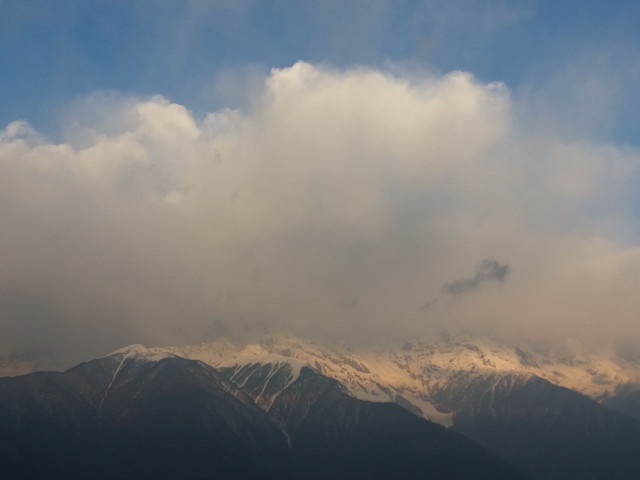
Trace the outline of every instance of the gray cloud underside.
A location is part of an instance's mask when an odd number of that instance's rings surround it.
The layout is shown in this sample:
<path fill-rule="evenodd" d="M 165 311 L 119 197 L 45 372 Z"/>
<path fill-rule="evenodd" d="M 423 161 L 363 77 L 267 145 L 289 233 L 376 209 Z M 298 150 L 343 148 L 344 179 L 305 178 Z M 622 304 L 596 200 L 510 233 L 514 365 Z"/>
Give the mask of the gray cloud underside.
<path fill-rule="evenodd" d="M 67 121 L 65 143 L 50 144 L 23 122 L 10 123 L 0 134 L 0 350 L 48 349 L 86 355 L 134 342 L 157 344 L 202 340 L 226 328 L 282 324 L 309 331 L 321 330 L 360 339 L 421 334 L 428 329 L 469 326 L 495 334 L 607 340 L 640 339 L 635 313 L 640 312 L 640 252 L 627 235 L 637 223 L 629 206 L 640 157 L 635 149 L 562 137 L 542 127 L 523 126 L 518 113 L 523 108 L 502 84 L 482 84 L 466 73 L 402 76 L 372 69 L 335 70 L 302 63 L 272 72 L 246 111 L 219 110 L 198 121 L 188 110 L 161 97 L 141 99 L 95 94 L 74 106 L 78 121 Z M 456 302 L 438 302 L 423 310 L 424 298 L 436 298 L 443 291 L 452 294 L 474 289 L 474 295 L 455 295 Z M 487 260 L 469 277 L 480 258 L 508 259 L 508 265 Z"/>

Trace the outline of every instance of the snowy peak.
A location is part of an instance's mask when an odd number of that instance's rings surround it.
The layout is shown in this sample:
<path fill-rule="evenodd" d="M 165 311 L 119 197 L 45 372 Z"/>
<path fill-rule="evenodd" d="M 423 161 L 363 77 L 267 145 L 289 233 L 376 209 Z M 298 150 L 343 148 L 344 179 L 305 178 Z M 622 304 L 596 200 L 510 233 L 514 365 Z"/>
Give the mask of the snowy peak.
<path fill-rule="evenodd" d="M 129 359 L 148 362 L 155 362 L 167 358 L 175 357 L 177 355 L 170 351 L 170 350 L 158 347 L 153 347 L 149 348 L 139 344 L 133 344 L 117 350 L 101 358 L 107 358 L 112 357 L 120 359 L 122 361 Z"/>
<path fill-rule="evenodd" d="M 395 402 L 419 415 L 445 425 L 451 425 L 451 409 L 442 403 L 442 391 L 464 389 L 464 383 L 478 378 L 487 380 L 481 384 L 496 382 L 502 377 L 509 378 L 508 382 L 527 381 L 534 376 L 598 399 L 623 384 L 640 381 L 640 365 L 620 359 L 611 354 L 587 354 L 574 347 L 558 352 L 523 348 L 468 334 L 445 334 L 438 338 L 419 339 L 404 343 L 392 342 L 365 347 L 354 347 L 338 339 L 321 343 L 287 332 L 267 333 L 252 343 L 234 343 L 224 339 L 189 347 L 175 347 L 170 350 L 181 356 L 200 360 L 224 371 L 225 375 L 248 392 L 264 408 L 268 408 L 280 392 L 298 377 L 303 366 L 340 382 L 351 395 L 359 399 L 380 402 Z"/>
<path fill-rule="evenodd" d="M 560 348 L 522 347 L 467 333 L 448 333 L 435 337 L 413 339 L 407 342 L 393 341 L 366 346 L 351 345 L 340 339 L 314 340 L 286 331 L 271 331 L 249 342 L 226 338 L 196 345 L 161 348 L 133 344 L 101 358 L 108 360 L 110 374 L 120 375 L 128 364 L 155 362 L 176 356 L 200 361 L 221 371 L 225 377 L 244 390 L 263 409 L 268 410 L 280 393 L 299 378 L 304 367 L 336 380 L 355 398 L 377 402 L 394 402 L 421 416 L 445 425 L 451 425 L 452 408 L 442 402 L 444 391 L 463 391 L 466 384 L 480 377 L 482 386 L 502 377 L 526 380 L 536 377 L 599 400 L 610 397 L 622 385 L 640 383 L 640 362 L 637 357 L 621 357 L 613 352 L 592 353 L 572 343 Z"/>

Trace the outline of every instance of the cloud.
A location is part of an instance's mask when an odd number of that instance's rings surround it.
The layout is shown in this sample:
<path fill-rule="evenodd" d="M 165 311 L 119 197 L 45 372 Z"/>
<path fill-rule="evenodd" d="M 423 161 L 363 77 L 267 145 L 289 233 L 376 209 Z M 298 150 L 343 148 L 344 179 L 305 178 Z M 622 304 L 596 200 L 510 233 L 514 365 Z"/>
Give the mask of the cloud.
<path fill-rule="evenodd" d="M 273 70 L 245 110 L 220 109 L 198 120 L 189 110 L 162 97 L 136 98 L 101 93 L 74 105 L 64 125 L 66 141 L 53 145 L 21 122 L 8 125 L 0 135 L 0 349 L 7 352 L 48 349 L 81 358 L 134 342 L 154 344 L 202 341 L 222 330 L 258 328 L 276 323 L 308 331 L 323 331 L 364 341 L 385 337 L 419 335 L 433 329 L 470 325 L 489 334 L 524 335 L 529 338 L 640 339 L 635 313 L 640 305 L 632 286 L 640 282 L 640 254 L 630 235 L 636 223 L 628 203 L 640 156 L 632 148 L 564 138 L 522 126 L 511 92 L 502 84 L 482 83 L 463 71 L 442 75 L 401 75 L 370 68 L 335 69 L 299 62 L 289 68 Z M 475 289 L 475 295 L 455 295 L 456 302 L 436 302 L 423 310 L 424 298 L 437 298 L 444 284 L 448 294 Z M 510 280 L 497 289 L 484 287 L 507 276 Z M 469 277 L 479 258 L 488 258 Z M 510 259 L 507 265 L 491 259 Z"/>
<path fill-rule="evenodd" d="M 508 276 L 509 268 L 509 264 L 501 264 L 497 261 L 492 259 L 484 259 L 476 268 L 475 274 L 471 277 L 466 277 L 444 284 L 441 289 L 446 295 L 460 295 L 480 288 L 487 283 L 496 282 L 504 282 Z"/>

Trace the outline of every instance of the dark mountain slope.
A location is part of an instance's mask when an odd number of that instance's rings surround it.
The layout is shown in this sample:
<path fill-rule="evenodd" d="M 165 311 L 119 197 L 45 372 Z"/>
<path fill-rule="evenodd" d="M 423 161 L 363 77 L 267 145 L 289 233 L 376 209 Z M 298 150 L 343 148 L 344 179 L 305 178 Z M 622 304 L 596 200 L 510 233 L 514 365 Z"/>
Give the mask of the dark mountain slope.
<path fill-rule="evenodd" d="M 458 383 L 452 382 L 437 395 L 441 407 L 447 405 L 454 411 L 453 429 L 471 438 L 497 455 L 518 466 L 537 479 L 552 480 L 580 479 L 585 480 L 631 480 L 640 478 L 640 422 L 619 414 L 578 393 L 555 385 L 536 377 L 523 378 L 515 376 L 487 376 L 461 379 Z"/>
<path fill-rule="evenodd" d="M 195 478 L 263 479 L 288 477 L 288 449 L 285 437 L 259 408 L 209 366 L 175 357 L 149 363 L 135 358 L 106 358 L 80 365 L 64 373 L 46 373 L 0 379 L 0 444 L 2 448 L 3 478 L 152 478 L 156 479 Z"/>
<path fill-rule="evenodd" d="M 95 410 L 83 396 L 68 386 L 66 375 L 59 373 L 38 373 L 21 377 L 0 379 L 0 447 L 5 458 L 0 471 L 6 466 L 12 465 L 2 478 L 12 478 L 11 470 L 15 478 L 77 478 L 75 471 L 90 472 L 92 463 L 99 462 L 93 447 L 97 441 L 99 425 Z"/>
<path fill-rule="evenodd" d="M 486 451 L 467 439 L 440 426 L 417 417 L 396 404 L 366 402 L 346 395 L 342 386 L 336 381 L 315 373 L 309 369 L 303 369 L 300 377 L 280 394 L 268 412 L 289 436 L 298 467 L 305 469 L 305 478 L 312 479 L 342 478 L 383 479 L 492 479 L 523 479 L 528 477 L 511 466 L 487 455 Z"/>
<path fill-rule="evenodd" d="M 626 384 L 617 388 L 614 394 L 609 397 L 602 400 L 602 404 L 618 412 L 631 417 L 637 420 L 640 420 L 640 385 L 636 384 Z"/>

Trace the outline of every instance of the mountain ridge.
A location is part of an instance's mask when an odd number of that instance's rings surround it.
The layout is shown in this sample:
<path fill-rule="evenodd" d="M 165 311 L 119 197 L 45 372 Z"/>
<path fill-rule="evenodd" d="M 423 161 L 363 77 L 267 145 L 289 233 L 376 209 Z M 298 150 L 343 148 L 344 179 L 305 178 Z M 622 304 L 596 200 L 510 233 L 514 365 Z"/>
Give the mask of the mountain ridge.
<path fill-rule="evenodd" d="M 232 375 L 238 375 L 250 365 L 257 366 L 289 364 L 293 378 L 304 365 L 341 382 L 354 397 L 365 400 L 396 402 L 427 418 L 447 426 L 451 425 L 452 420 L 447 407 L 434 401 L 435 393 L 455 379 L 465 375 L 478 376 L 511 375 L 525 379 L 535 376 L 598 400 L 611 396 L 623 385 L 640 383 L 640 362 L 621 358 L 609 352 L 598 354 L 586 353 L 574 344 L 563 351 L 526 349 L 471 335 L 445 335 L 435 341 L 415 340 L 411 342 L 378 344 L 372 347 L 358 348 L 336 339 L 330 344 L 317 342 L 295 334 L 287 332 L 274 334 L 268 333 L 250 343 L 235 343 L 222 339 L 203 344 L 168 348 L 173 352 L 187 358 L 197 359 L 228 372 L 235 371 Z"/>
<path fill-rule="evenodd" d="M 420 418 L 391 403 L 370 403 L 351 397 L 337 381 L 305 367 L 293 382 L 283 389 L 276 402 L 267 410 L 257 405 L 250 396 L 206 363 L 181 357 L 166 351 L 133 346 L 78 365 L 64 372 L 39 372 L 21 376 L 0 378 L 0 475 L 7 479 L 66 479 L 70 478 L 131 479 L 217 478 L 247 480 L 347 478 L 393 479 L 400 470 L 408 480 L 433 476 L 443 479 L 455 480 L 462 477 L 479 480 L 527 480 L 525 474 L 463 436 Z M 334 439 L 348 439 L 338 449 Z M 434 451 L 420 449 L 421 444 L 433 446 Z"/>

